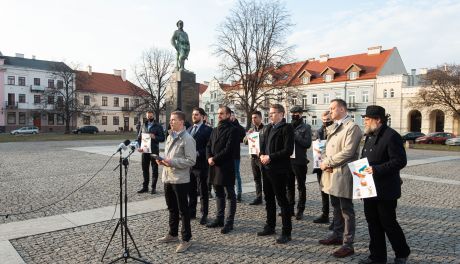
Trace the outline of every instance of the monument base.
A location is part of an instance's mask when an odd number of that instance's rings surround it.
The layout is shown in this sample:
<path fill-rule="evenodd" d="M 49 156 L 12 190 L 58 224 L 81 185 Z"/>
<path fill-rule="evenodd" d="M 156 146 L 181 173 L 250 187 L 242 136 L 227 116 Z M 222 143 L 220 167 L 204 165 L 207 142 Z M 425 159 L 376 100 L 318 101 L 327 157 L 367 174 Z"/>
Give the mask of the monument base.
<path fill-rule="evenodd" d="M 179 109 L 186 114 L 186 119 L 191 125 L 192 123 L 191 117 L 192 113 L 192 109 L 199 106 L 199 86 L 196 82 L 196 76 L 193 72 L 187 71 L 176 71 L 171 76 L 170 84 L 167 93 L 166 118 L 167 126 L 169 125 L 170 113 L 174 111 Z"/>

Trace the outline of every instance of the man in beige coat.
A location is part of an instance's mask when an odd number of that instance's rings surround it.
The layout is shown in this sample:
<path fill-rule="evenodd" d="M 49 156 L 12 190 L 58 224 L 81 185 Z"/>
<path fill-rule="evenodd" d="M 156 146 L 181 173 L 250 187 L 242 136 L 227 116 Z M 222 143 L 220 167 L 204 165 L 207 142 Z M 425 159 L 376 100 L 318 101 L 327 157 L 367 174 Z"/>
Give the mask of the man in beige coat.
<path fill-rule="evenodd" d="M 331 202 L 333 209 L 333 233 L 325 239 L 319 241 L 320 244 L 327 245 L 343 245 L 332 255 L 342 258 L 354 254 L 353 242 L 355 231 L 355 215 L 352 200 L 352 176 L 347 164 L 358 159 L 359 155 L 359 144 L 362 137 L 362 131 L 347 114 L 347 105 L 345 101 L 341 99 L 333 99 L 330 104 L 330 115 L 335 124 L 328 127 L 328 136 L 326 146 L 326 152 L 321 165 L 323 172 L 321 180 L 324 192 L 330 195 Z"/>

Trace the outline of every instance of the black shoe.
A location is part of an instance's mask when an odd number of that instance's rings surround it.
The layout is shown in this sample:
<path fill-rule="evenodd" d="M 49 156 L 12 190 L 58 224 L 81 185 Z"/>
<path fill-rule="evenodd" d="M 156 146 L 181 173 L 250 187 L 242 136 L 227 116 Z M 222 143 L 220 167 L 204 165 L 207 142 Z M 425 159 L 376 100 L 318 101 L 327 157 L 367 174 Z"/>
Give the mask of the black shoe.
<path fill-rule="evenodd" d="M 152 189 L 151 194 L 156 194 L 157 193 L 155 189 Z"/>
<path fill-rule="evenodd" d="M 200 225 L 206 225 L 207 223 L 207 218 L 208 217 L 204 216 L 200 219 L 200 222 L 199 220 Z"/>
<path fill-rule="evenodd" d="M 296 215 L 295 216 L 296 220 L 301 220 L 303 217 L 303 212 L 302 211 L 298 211 Z"/>
<path fill-rule="evenodd" d="M 148 188 L 143 188 L 136 193 L 144 193 L 148 192 Z"/>
<path fill-rule="evenodd" d="M 233 230 L 233 225 L 224 225 L 224 226 L 221 230 L 221 232 L 222 234 L 226 234 Z"/>
<path fill-rule="evenodd" d="M 264 227 L 263 231 L 257 233 L 257 236 L 266 236 L 275 234 L 275 230 L 274 228 Z"/>
<path fill-rule="evenodd" d="M 223 227 L 224 225 L 224 223 L 217 220 L 215 220 L 215 221 L 206 225 L 206 227 L 211 228 Z"/>
<path fill-rule="evenodd" d="M 196 219 L 196 214 L 191 214 L 190 217 L 190 219 Z"/>
<path fill-rule="evenodd" d="M 321 215 L 315 219 L 314 218 L 313 223 L 329 223 L 329 216 L 324 214 Z"/>
<path fill-rule="evenodd" d="M 251 203 L 248 204 L 251 205 L 258 205 L 262 204 L 262 199 L 259 199 L 258 198 L 254 199 Z"/>
<path fill-rule="evenodd" d="M 284 244 L 292 240 L 290 235 L 281 235 L 280 237 L 276 239 L 276 243 L 280 244 Z"/>
<path fill-rule="evenodd" d="M 241 194 L 238 194 L 237 197 L 237 201 L 238 203 L 242 202 L 242 199 Z"/>
<path fill-rule="evenodd" d="M 371 259 L 368 257 L 369 258 L 359 260 L 359 262 L 357 263 L 362 264 L 386 264 L 386 261 L 375 261 Z"/>

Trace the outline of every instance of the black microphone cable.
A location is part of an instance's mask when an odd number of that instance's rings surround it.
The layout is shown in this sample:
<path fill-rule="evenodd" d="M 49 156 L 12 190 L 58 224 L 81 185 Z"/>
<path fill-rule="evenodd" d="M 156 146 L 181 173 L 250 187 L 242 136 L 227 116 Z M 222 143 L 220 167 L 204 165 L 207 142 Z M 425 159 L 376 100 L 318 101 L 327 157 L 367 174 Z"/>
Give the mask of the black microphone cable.
<path fill-rule="evenodd" d="M 114 157 L 117 152 L 113 154 L 112 154 L 108 160 L 105 163 L 93 176 L 80 186 L 65 196 L 61 199 L 46 205 L 42 206 L 38 208 L 23 212 L 13 213 L 4 214 L 0 214 L 0 217 L 5 217 L 6 219 L 10 216 L 15 216 L 27 214 L 36 212 L 42 210 L 42 209 L 50 207 L 66 199 L 73 194 L 81 189 L 85 186 L 91 181 L 106 167 L 110 160 Z"/>

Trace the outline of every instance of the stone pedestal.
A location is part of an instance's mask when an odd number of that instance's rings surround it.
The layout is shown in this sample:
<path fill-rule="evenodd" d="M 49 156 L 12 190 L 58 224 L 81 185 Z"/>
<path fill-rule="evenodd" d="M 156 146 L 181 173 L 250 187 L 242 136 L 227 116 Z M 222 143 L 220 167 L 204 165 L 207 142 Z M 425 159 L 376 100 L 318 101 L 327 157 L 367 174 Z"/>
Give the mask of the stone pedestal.
<path fill-rule="evenodd" d="M 196 82 L 196 76 L 193 72 L 187 71 L 175 71 L 172 75 L 166 97 L 167 98 L 166 111 L 166 115 L 167 127 L 169 124 L 170 113 L 178 109 L 182 110 L 186 115 L 186 120 L 192 125 L 191 114 L 192 116 L 192 109 L 199 106 L 199 86 Z"/>

